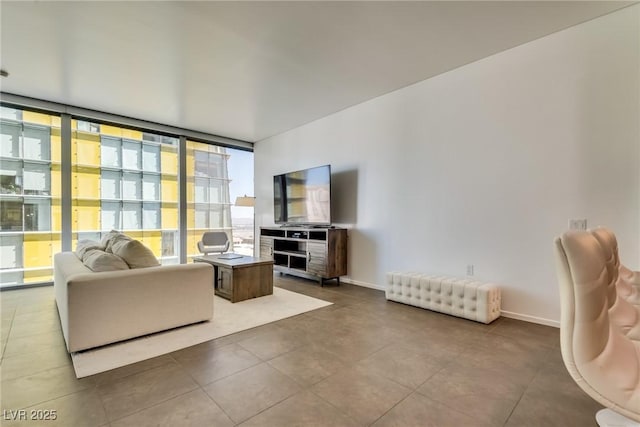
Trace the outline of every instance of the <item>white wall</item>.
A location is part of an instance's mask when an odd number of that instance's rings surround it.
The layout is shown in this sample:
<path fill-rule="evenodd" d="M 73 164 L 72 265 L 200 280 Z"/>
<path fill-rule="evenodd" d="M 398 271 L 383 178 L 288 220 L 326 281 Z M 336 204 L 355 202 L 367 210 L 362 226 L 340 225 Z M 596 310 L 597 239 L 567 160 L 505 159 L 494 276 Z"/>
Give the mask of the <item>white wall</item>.
<path fill-rule="evenodd" d="M 500 284 L 503 290 L 503 310 L 516 317 L 557 325 L 559 305 L 552 246 L 553 239 L 567 228 L 568 218 L 587 218 L 590 226 L 609 225 L 618 235 L 622 261 L 637 269 L 640 264 L 640 6 L 637 5 L 501 53 L 350 108 L 288 132 L 255 144 L 255 174 L 257 201 L 257 225 L 272 225 L 272 175 L 327 163 L 333 167 L 334 222 L 350 227 L 349 277 L 356 283 L 384 287 L 386 272 L 396 270 L 465 276 L 467 263 L 475 266 L 475 278 Z"/>

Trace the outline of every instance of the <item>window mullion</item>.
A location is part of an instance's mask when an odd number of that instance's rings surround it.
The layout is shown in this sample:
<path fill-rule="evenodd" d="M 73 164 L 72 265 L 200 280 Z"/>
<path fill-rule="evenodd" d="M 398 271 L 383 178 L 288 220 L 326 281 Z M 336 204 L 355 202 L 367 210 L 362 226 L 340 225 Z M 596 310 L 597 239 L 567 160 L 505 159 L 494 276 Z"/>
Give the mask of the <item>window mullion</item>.
<path fill-rule="evenodd" d="M 179 192 L 178 190 L 179 204 L 178 208 L 179 218 L 179 255 L 180 263 L 183 264 L 187 262 L 187 147 L 187 139 L 184 135 L 179 138 L 179 147 L 178 151 L 179 157 L 178 178 Z"/>
<path fill-rule="evenodd" d="M 61 114 L 61 245 L 63 251 L 72 251 L 72 143 L 71 116 L 68 114 Z"/>

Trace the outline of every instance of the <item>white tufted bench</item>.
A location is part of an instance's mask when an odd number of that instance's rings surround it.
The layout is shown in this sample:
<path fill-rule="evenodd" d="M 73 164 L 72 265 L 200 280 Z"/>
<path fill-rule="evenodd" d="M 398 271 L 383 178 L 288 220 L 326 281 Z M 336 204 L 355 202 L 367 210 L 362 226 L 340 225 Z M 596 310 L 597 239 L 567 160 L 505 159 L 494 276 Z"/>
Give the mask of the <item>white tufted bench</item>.
<path fill-rule="evenodd" d="M 444 276 L 433 276 L 417 273 L 406 273 L 392 272 L 387 274 L 386 299 L 436 311 L 488 324 L 500 316 L 501 297 L 500 290 L 496 285 L 466 279 Z"/>

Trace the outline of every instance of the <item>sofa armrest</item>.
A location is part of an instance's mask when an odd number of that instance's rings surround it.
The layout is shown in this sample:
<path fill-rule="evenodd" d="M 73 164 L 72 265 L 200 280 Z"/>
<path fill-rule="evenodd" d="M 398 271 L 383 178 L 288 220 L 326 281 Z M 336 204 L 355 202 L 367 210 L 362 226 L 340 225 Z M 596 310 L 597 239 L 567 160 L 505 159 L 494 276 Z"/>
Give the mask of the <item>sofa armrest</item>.
<path fill-rule="evenodd" d="M 57 307 L 61 324 L 61 328 L 66 342 L 68 342 L 68 327 L 69 323 L 68 314 L 68 304 L 67 281 L 70 276 L 83 273 L 91 273 L 91 270 L 86 267 L 79 259 L 74 252 L 68 251 L 54 254 L 54 289 Z"/>

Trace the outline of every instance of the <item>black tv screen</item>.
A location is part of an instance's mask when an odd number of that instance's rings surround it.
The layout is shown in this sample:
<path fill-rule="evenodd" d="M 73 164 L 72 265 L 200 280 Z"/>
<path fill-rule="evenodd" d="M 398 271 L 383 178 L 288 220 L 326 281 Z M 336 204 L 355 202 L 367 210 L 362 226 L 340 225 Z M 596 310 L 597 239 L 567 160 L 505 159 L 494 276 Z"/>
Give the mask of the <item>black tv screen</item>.
<path fill-rule="evenodd" d="M 274 176 L 274 221 L 279 224 L 320 225 L 331 225 L 331 169 L 330 165 L 316 167 Z"/>

